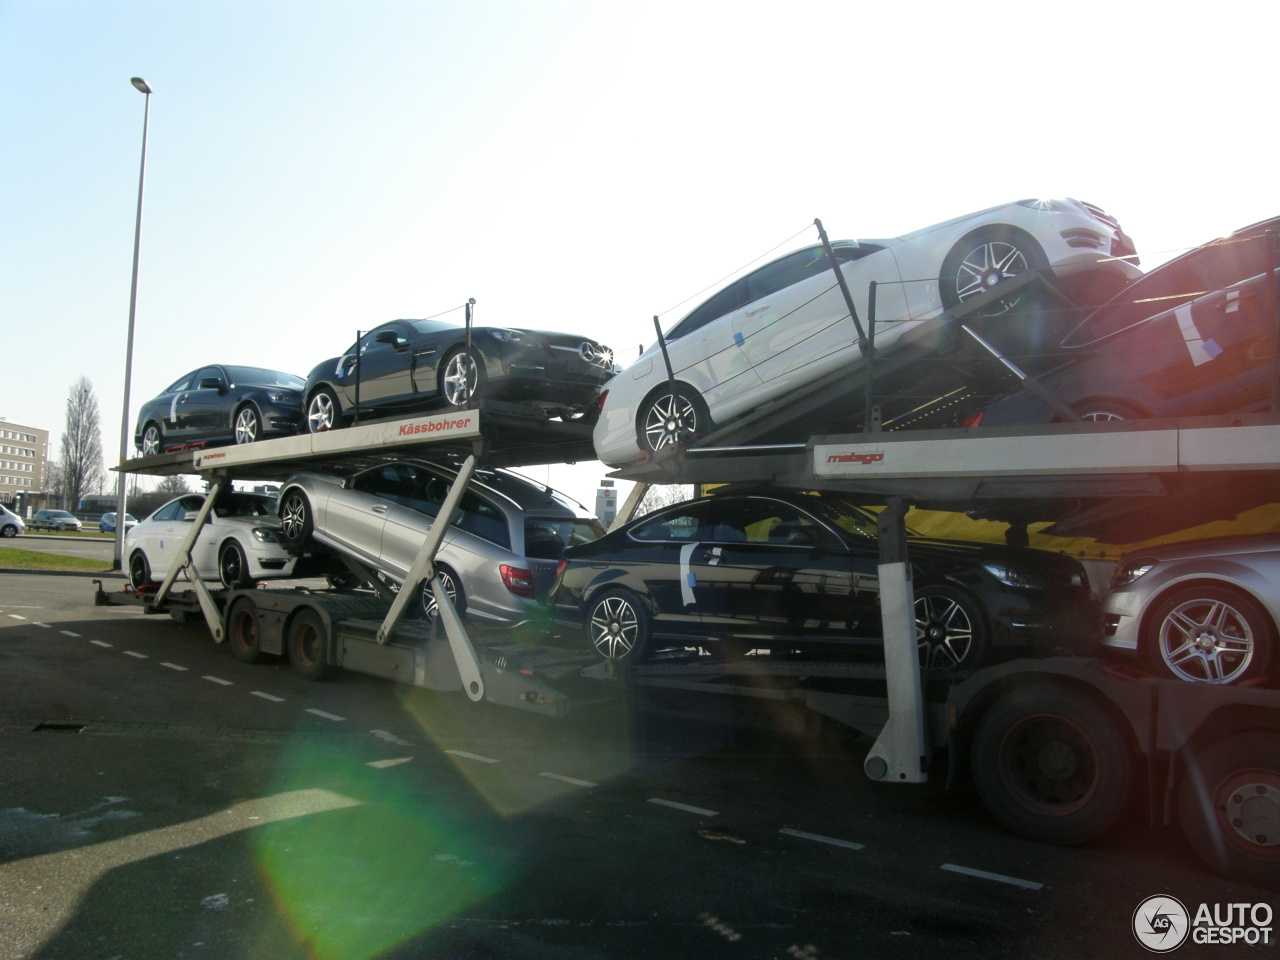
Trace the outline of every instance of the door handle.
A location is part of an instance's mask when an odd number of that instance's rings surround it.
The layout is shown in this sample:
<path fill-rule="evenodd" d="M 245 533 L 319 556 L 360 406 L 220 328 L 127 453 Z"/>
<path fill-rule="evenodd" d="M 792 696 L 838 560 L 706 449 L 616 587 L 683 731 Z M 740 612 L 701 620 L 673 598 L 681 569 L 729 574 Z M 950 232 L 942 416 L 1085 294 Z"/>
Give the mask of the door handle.
<path fill-rule="evenodd" d="M 387 505 L 382 504 L 378 504 L 371 507 L 372 512 L 380 514 L 385 514 L 389 509 Z"/>
<path fill-rule="evenodd" d="M 749 317 L 754 317 L 768 310 L 770 305 L 769 304 L 765 304 L 758 307 L 745 311 L 744 316 Z"/>

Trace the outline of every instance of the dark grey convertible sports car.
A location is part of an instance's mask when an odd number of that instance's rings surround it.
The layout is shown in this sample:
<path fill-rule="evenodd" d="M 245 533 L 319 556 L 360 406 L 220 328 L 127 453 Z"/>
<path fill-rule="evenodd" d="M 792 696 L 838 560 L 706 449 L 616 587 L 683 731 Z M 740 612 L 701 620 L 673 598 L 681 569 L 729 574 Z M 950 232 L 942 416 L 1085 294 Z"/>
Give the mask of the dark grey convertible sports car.
<path fill-rule="evenodd" d="M 393 320 L 367 332 L 341 356 L 324 361 L 311 371 L 305 385 L 307 429 L 313 433 L 343 427 L 358 410 L 360 416 L 375 417 L 435 408 L 461 408 L 478 398 L 518 401 L 542 408 L 549 418 L 594 415 L 600 386 L 615 373 L 612 350 L 582 336 L 524 329 L 472 327 L 469 356 L 465 327 L 439 319 Z"/>
<path fill-rule="evenodd" d="M 142 406 L 136 425 L 134 442 L 144 457 L 184 447 L 233 442 L 239 444 L 276 435 L 296 434 L 301 419 L 303 379 L 292 374 L 257 367 L 209 365 L 187 373 Z"/>

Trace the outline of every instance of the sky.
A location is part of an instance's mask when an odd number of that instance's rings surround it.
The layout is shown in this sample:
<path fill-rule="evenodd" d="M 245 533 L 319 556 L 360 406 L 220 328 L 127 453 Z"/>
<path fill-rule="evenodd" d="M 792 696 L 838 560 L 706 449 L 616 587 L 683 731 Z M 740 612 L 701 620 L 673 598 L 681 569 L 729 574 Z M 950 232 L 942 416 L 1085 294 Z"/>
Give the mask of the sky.
<path fill-rule="evenodd" d="M 152 86 L 129 426 L 144 401 L 191 368 L 213 362 L 259 365 L 301 374 L 345 349 L 357 332 L 393 318 L 436 315 L 476 298 L 475 323 L 565 331 L 603 340 L 625 364 L 654 339 L 653 316 L 669 325 L 744 265 L 812 241 L 817 217 L 833 238 L 885 238 L 1019 198 L 1069 196 L 1101 206 L 1120 220 L 1149 268 L 1189 248 L 1280 212 L 1270 136 L 1277 9 L 1261 3 L 959 4 L 952 2 L 679 2 L 613 3 L 572 0 L 0 0 L 0 333 L 0 417 L 49 430 L 56 458 L 70 386 L 87 375 L 99 400 L 108 466 L 117 462 L 144 98 L 129 82 L 140 75 Z M 592 504 L 601 464 L 528 468 L 525 472 Z"/>

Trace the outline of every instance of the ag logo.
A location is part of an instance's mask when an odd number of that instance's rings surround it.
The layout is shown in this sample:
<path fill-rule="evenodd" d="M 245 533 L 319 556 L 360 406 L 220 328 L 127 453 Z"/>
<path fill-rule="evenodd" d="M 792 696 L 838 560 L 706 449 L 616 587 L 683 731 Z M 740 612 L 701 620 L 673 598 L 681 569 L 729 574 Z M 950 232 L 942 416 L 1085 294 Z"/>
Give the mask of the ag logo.
<path fill-rule="evenodd" d="M 1168 953 L 1181 946 L 1187 939 L 1190 927 L 1189 915 L 1182 903 L 1173 897 L 1165 895 L 1151 896 L 1140 903 L 1133 916 L 1132 924 L 1135 937 L 1142 946 L 1155 953 Z"/>

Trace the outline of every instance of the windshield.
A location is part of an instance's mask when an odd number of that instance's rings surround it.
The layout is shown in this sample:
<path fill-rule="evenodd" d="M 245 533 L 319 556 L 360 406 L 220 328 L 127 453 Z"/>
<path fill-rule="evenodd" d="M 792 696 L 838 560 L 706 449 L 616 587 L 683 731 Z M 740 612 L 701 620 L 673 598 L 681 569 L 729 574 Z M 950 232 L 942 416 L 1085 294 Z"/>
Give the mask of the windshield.
<path fill-rule="evenodd" d="M 251 385 L 284 387 L 290 389 L 301 390 L 305 385 L 305 379 L 294 375 L 277 371 L 253 367 L 232 366 L 226 368 L 228 374 L 236 385 L 243 386 Z"/>

